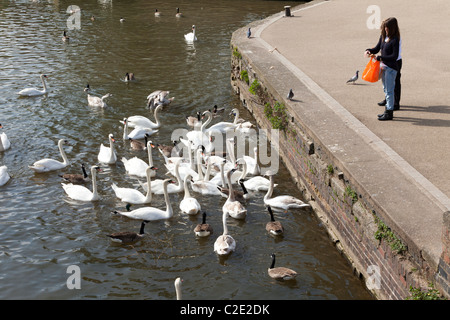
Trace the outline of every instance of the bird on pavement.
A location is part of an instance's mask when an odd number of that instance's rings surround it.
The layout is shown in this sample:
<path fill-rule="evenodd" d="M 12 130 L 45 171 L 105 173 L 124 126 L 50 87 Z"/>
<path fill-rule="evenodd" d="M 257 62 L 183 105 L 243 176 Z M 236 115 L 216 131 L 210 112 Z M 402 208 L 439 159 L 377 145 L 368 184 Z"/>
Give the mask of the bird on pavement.
<path fill-rule="evenodd" d="M 359 71 L 356 71 L 356 74 L 350 79 L 345 83 L 353 82 L 352 83 L 354 84 L 358 78 Z"/>
<path fill-rule="evenodd" d="M 250 38 L 251 34 L 251 28 L 248 28 L 247 34 L 247 38 Z"/>
<path fill-rule="evenodd" d="M 287 96 L 287 97 L 289 100 L 293 100 L 292 99 L 294 96 L 293 90 L 291 88 Z"/>

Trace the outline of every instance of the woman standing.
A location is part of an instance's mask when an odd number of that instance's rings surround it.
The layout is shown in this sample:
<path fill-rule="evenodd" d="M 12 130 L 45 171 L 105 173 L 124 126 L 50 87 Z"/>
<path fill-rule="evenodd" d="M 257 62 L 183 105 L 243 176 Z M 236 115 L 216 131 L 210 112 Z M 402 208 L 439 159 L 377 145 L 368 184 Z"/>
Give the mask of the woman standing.
<path fill-rule="evenodd" d="M 399 56 L 400 44 L 400 31 L 399 31 L 397 19 L 392 17 L 385 20 L 381 26 L 381 35 L 377 45 L 373 48 L 366 50 L 366 54 L 375 57 L 376 54 L 381 51 L 381 54 L 375 58 L 381 62 L 382 75 L 381 76 L 386 102 L 386 109 L 383 114 L 379 115 L 378 120 L 382 121 L 387 120 L 392 120 L 393 118 L 394 105 L 395 101 L 395 84 L 398 68 L 397 60 Z"/>

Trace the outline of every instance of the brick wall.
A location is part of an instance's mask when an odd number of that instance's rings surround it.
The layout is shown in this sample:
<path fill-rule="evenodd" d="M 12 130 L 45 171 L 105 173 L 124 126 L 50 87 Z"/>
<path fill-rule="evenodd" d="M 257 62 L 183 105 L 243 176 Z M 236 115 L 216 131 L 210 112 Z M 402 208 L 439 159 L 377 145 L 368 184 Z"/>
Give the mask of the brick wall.
<path fill-rule="evenodd" d="M 363 199 L 358 191 L 360 186 L 350 184 L 350 173 L 344 171 L 321 143 L 307 134 L 307 124 L 303 124 L 300 119 L 292 119 L 288 125 L 288 129 L 279 134 L 280 156 L 306 200 L 310 203 L 316 214 L 323 222 L 336 246 L 348 260 L 356 275 L 364 280 L 373 294 L 380 299 L 404 299 L 410 295 L 409 286 L 425 288 L 435 275 L 430 273 L 430 269 L 420 257 L 413 256 L 406 250 L 400 254 L 384 239 L 377 240 L 375 237 L 379 224 L 382 219 L 370 203 L 370 199 Z M 272 104 L 276 101 L 283 102 L 276 92 L 270 92 L 270 84 L 264 83 L 264 77 L 254 73 L 257 68 L 250 66 L 245 56 L 233 55 L 232 62 L 231 82 L 243 105 L 251 112 L 261 128 L 270 130 L 271 124 L 264 113 L 264 103 Z M 450 276 L 449 259 L 450 261 L 449 217 L 443 237 L 446 249 L 442 255 L 441 282 L 447 285 L 447 294 Z M 240 70 L 247 70 L 251 84 L 255 78 L 263 86 L 264 97 L 257 97 L 249 92 L 249 85 L 240 79 Z"/>

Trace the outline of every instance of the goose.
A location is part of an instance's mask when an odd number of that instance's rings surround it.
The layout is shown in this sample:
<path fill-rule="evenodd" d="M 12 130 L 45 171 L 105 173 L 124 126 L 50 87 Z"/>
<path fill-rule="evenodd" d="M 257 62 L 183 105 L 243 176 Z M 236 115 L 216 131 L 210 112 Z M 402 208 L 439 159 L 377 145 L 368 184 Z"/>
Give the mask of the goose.
<path fill-rule="evenodd" d="M 158 132 L 160 130 L 156 129 L 141 127 L 139 126 L 135 128 L 129 133 L 128 132 L 128 122 L 127 118 L 124 118 L 123 121 L 119 121 L 124 124 L 123 137 L 124 140 L 129 140 L 129 138 L 134 139 L 144 139 L 146 135 L 147 137 L 152 135 Z"/>
<path fill-rule="evenodd" d="M 173 212 L 169 196 L 167 192 L 167 185 L 170 183 L 175 183 L 170 179 L 166 179 L 164 182 L 164 191 L 165 189 L 164 196 L 166 205 L 166 209 L 165 211 L 158 208 L 147 206 L 143 207 L 130 211 L 113 211 L 114 214 L 119 214 L 128 217 L 132 219 L 153 221 L 169 219 L 173 216 Z"/>
<path fill-rule="evenodd" d="M 194 24 L 192 27 L 192 32 L 189 33 L 184 35 L 185 40 L 189 42 L 197 41 L 197 38 L 195 34 L 196 32 L 196 27 Z"/>
<path fill-rule="evenodd" d="M 125 18 L 122 17 L 118 20 L 122 23 L 125 21 Z"/>
<path fill-rule="evenodd" d="M 214 244 L 214 252 L 217 254 L 222 256 L 227 255 L 236 250 L 236 242 L 232 236 L 228 234 L 227 221 L 227 217 L 228 215 L 225 211 L 222 216 L 223 224 L 223 234 L 219 236 L 216 240 Z"/>
<path fill-rule="evenodd" d="M 155 108 L 154 113 L 155 122 L 152 121 L 146 117 L 138 115 L 128 117 L 127 119 L 127 123 L 128 127 L 133 128 L 140 127 L 147 128 L 156 129 L 160 128 L 161 124 L 158 117 L 158 113 L 163 106 L 159 105 Z"/>
<path fill-rule="evenodd" d="M 82 174 L 71 174 L 69 173 L 58 175 L 66 181 L 69 182 L 76 184 L 82 184 L 88 181 L 89 180 L 88 177 L 84 163 L 82 165 L 81 163 Z"/>
<path fill-rule="evenodd" d="M 81 185 L 77 185 L 70 183 L 66 184 L 62 183 L 62 186 L 67 195 L 72 199 L 82 201 L 96 201 L 100 199 L 97 189 L 96 172 L 101 172 L 100 166 L 95 165 L 91 166 L 92 186 L 92 192 L 86 187 Z"/>
<path fill-rule="evenodd" d="M 146 195 L 144 195 L 136 189 L 130 188 L 119 187 L 113 183 L 112 188 L 114 191 L 116 196 L 123 202 L 130 204 L 149 204 L 152 200 L 152 192 L 151 187 L 147 191 Z M 147 183 L 151 183 L 151 172 L 155 170 L 155 167 L 149 165 L 146 170 Z"/>
<path fill-rule="evenodd" d="M 98 156 L 98 161 L 102 163 L 109 164 L 115 164 L 117 160 L 117 156 L 115 152 L 113 142 L 114 144 L 115 140 L 113 134 L 109 134 L 108 136 L 110 145 L 109 147 L 104 146 L 103 143 L 100 146 L 100 150 Z"/>
<path fill-rule="evenodd" d="M 125 75 L 124 80 L 126 82 L 131 82 L 136 80 L 135 75 L 134 77 L 134 73 L 128 73 L 128 71 Z"/>
<path fill-rule="evenodd" d="M 272 198 L 271 198 L 273 191 L 274 181 L 273 174 L 270 170 L 265 173 L 269 176 L 270 182 L 270 186 L 264 198 L 264 203 L 266 206 L 270 206 L 275 209 L 283 210 L 285 213 L 289 209 L 294 208 L 298 208 L 309 207 L 310 205 L 305 203 L 299 199 L 289 195 L 282 195 Z"/>
<path fill-rule="evenodd" d="M 182 295 L 181 288 L 183 281 L 184 280 L 179 277 L 174 282 L 176 293 L 176 299 L 178 300 L 182 300 Z"/>
<path fill-rule="evenodd" d="M 155 14 L 154 12 L 155 17 L 160 17 L 161 15 L 161 13 L 157 10 L 159 9 L 155 9 Z"/>
<path fill-rule="evenodd" d="M 8 172 L 7 171 L 7 166 L 3 165 L 4 166 L 0 166 L 0 186 L 2 186 L 6 184 L 10 179 L 10 176 Z"/>
<path fill-rule="evenodd" d="M 197 111 L 196 116 L 186 116 L 186 119 L 185 117 L 188 126 L 193 127 L 201 123 L 201 113 Z"/>
<path fill-rule="evenodd" d="M 184 197 L 180 202 L 179 207 L 182 213 L 184 213 L 190 215 L 196 215 L 201 210 L 201 206 L 197 199 L 191 196 L 189 190 L 187 183 L 191 180 L 191 175 L 187 174 L 186 178 L 184 181 Z"/>
<path fill-rule="evenodd" d="M 66 167 L 70 164 L 69 163 L 68 159 L 65 153 L 63 148 L 63 144 L 67 143 L 67 140 L 61 138 L 58 142 L 58 146 L 62 159 L 63 157 L 63 162 L 58 161 L 53 159 L 46 158 L 35 162 L 32 166 L 28 166 L 30 168 L 36 172 L 47 172 L 61 169 Z"/>
<path fill-rule="evenodd" d="M 170 184 L 166 186 L 168 187 L 164 187 L 164 181 L 166 180 L 158 179 L 154 180 L 150 182 L 151 184 L 151 192 L 154 194 L 164 194 L 164 192 L 172 193 L 176 193 L 183 192 L 184 188 L 183 180 L 181 178 L 179 173 L 180 159 L 175 165 L 175 176 L 177 180 L 177 184 Z M 148 190 L 148 182 L 140 185 L 142 186 L 144 190 Z"/>
<path fill-rule="evenodd" d="M 151 135 L 146 134 L 144 137 L 145 142 L 144 140 L 144 142 L 134 139 L 130 138 L 127 139 L 130 141 L 130 147 L 134 150 L 147 150 L 148 138 Z"/>
<path fill-rule="evenodd" d="M 289 280 L 293 280 L 297 276 L 297 272 L 291 269 L 283 267 L 275 267 L 275 255 L 273 252 L 271 255 L 272 261 L 270 266 L 268 269 L 268 273 L 271 278 L 278 280 L 285 280 L 285 281 Z"/>
<path fill-rule="evenodd" d="M 137 242 L 142 239 L 145 235 L 144 231 L 145 225 L 150 221 L 142 221 L 139 233 L 129 231 L 125 231 L 113 233 L 108 235 L 107 236 L 111 238 L 112 241 L 117 242 L 124 244 L 133 244 Z"/>
<path fill-rule="evenodd" d="M 217 105 L 214 105 L 212 112 L 213 117 L 216 117 L 220 115 L 218 114 L 223 114 L 225 110 L 225 108 L 224 107 L 220 108 L 219 109 Z"/>
<path fill-rule="evenodd" d="M 211 225 L 207 223 L 206 222 L 206 216 L 207 216 L 206 212 L 203 212 L 202 215 L 202 223 L 196 225 L 196 226 L 194 229 L 194 234 L 198 237 L 206 237 L 213 233 L 213 229 Z"/>
<path fill-rule="evenodd" d="M 246 201 L 249 198 L 247 190 L 243 184 L 243 180 L 238 180 L 239 184 L 240 184 L 243 191 L 235 190 L 233 189 L 234 196 L 236 200 L 242 203 Z M 224 171 L 224 166 L 225 160 L 221 165 L 221 170 L 222 186 L 217 186 L 218 189 L 224 197 L 228 198 L 229 196 L 229 188 L 226 187 L 227 183 L 225 182 Z"/>
<path fill-rule="evenodd" d="M 235 161 L 240 164 L 243 164 L 243 171 L 239 179 L 239 181 L 243 180 L 243 185 L 244 185 L 246 189 L 254 191 L 261 191 L 266 192 L 269 190 L 270 186 L 270 180 L 264 177 L 260 176 L 255 176 L 245 180 L 245 178 L 247 175 L 247 165 L 246 161 L 241 158 L 240 158 Z M 274 184 L 274 188 L 275 187 L 279 184 Z"/>
<path fill-rule="evenodd" d="M 63 32 L 62 41 L 64 42 L 68 42 L 70 39 L 68 35 L 67 37 L 67 34 L 65 30 Z"/>
<path fill-rule="evenodd" d="M 0 135 L 0 151 L 4 151 L 9 149 L 11 146 L 10 140 L 8 138 L 5 132 L 2 132 Z M 4 128 L 3 127 L 0 123 L 0 128 Z"/>
<path fill-rule="evenodd" d="M 227 199 L 222 208 L 223 213 L 227 213 L 228 214 L 232 217 L 236 219 L 243 219 L 246 217 L 247 213 L 247 209 L 243 206 L 241 202 L 237 201 L 234 196 L 233 187 L 231 181 L 231 174 L 237 169 L 233 169 L 228 171 L 226 176 L 229 188 L 229 194 Z"/>
<path fill-rule="evenodd" d="M 178 18 L 182 17 L 183 16 L 182 13 L 181 13 L 179 8 L 176 8 L 176 15 L 174 15 Z"/>
<path fill-rule="evenodd" d="M 148 141 L 147 143 L 148 163 L 137 157 L 134 157 L 130 159 L 127 159 L 123 156 L 121 160 L 123 163 L 127 173 L 130 175 L 134 175 L 140 177 L 146 177 L 147 173 L 146 174 L 147 168 L 148 166 L 153 167 L 152 148 L 153 145 L 151 141 Z M 154 177 L 156 174 L 156 167 L 155 170 L 151 171 L 151 177 Z"/>
<path fill-rule="evenodd" d="M 88 105 L 94 107 L 100 107 L 104 108 L 108 106 L 107 105 L 105 101 L 108 97 L 112 96 L 112 94 L 108 93 L 105 95 L 101 97 L 94 96 L 89 94 L 90 88 L 89 84 L 87 84 L 86 88 L 83 90 L 87 93 L 87 97 Z"/>
<path fill-rule="evenodd" d="M 283 234 L 284 233 L 284 229 L 281 223 L 281 222 L 275 220 L 274 217 L 273 212 L 270 206 L 267 206 L 268 211 L 270 215 L 270 220 L 266 225 L 266 232 L 267 230 L 270 234 L 278 236 Z"/>
<path fill-rule="evenodd" d="M 43 86 L 43 90 L 40 90 L 36 88 L 27 88 L 22 90 L 18 92 L 18 95 L 23 96 L 39 96 L 47 94 L 48 92 L 45 81 L 48 77 L 47 75 L 43 74 L 40 75 L 40 76 Z"/>

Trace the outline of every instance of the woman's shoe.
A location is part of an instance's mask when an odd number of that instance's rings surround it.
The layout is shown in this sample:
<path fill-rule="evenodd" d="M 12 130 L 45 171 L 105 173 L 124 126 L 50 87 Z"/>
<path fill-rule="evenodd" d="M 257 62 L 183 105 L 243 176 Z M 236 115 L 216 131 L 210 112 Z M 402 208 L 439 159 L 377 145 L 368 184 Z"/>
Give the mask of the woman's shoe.
<path fill-rule="evenodd" d="M 378 120 L 383 121 L 388 120 L 392 120 L 393 118 L 393 110 L 386 110 L 384 114 L 382 114 L 379 118 L 378 116 Z"/>

